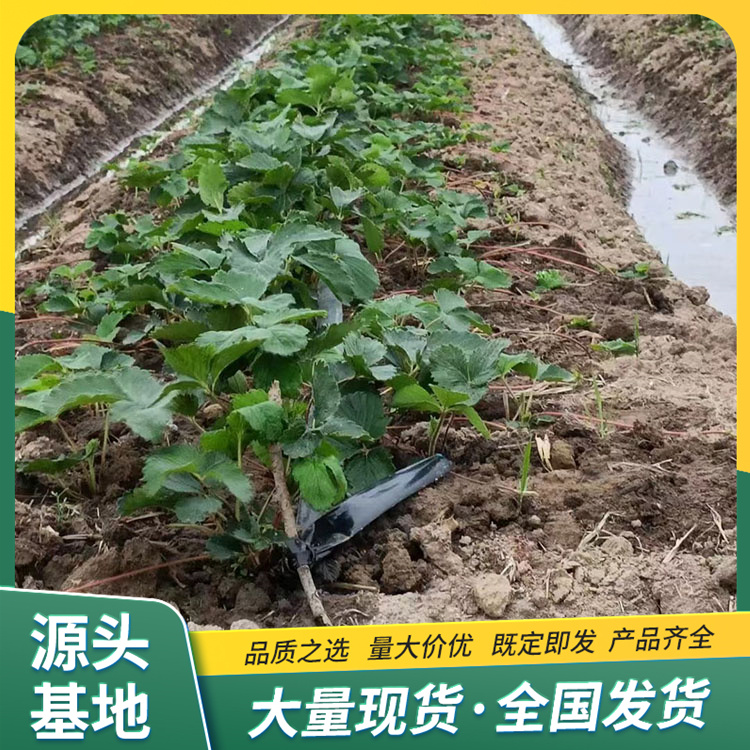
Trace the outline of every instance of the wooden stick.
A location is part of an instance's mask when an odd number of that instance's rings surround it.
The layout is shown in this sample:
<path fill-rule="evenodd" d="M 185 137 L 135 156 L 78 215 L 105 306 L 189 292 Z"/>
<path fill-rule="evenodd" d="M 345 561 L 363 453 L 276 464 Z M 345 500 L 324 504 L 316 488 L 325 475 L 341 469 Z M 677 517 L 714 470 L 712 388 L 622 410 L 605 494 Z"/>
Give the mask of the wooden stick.
<path fill-rule="evenodd" d="M 277 501 L 281 512 L 285 533 L 290 540 L 299 539 L 295 516 L 286 480 L 286 473 L 280 444 L 276 443 L 269 447 L 272 469 L 275 485 Z M 325 611 L 308 565 L 297 566 L 298 575 L 309 606 L 317 625 L 332 626 L 332 622 Z M 274 381 L 269 391 L 270 400 L 280 405 L 281 401 L 280 389 L 278 381 Z"/>

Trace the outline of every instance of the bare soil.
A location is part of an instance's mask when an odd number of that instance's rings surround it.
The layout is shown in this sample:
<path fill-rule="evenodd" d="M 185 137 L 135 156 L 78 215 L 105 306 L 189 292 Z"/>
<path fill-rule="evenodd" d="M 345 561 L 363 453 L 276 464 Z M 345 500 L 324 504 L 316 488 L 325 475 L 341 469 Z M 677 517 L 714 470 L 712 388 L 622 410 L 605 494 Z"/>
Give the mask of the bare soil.
<path fill-rule="evenodd" d="M 36 69 L 19 73 L 16 78 L 16 214 L 41 201 L 57 188 L 80 175 L 124 138 L 134 135 L 141 127 L 179 101 L 204 80 L 219 72 L 267 29 L 282 17 L 276 15 L 163 15 L 159 27 L 134 23 L 86 41 L 95 49 L 96 69 L 86 74 L 74 58 L 66 59 L 52 69 Z"/>
<path fill-rule="evenodd" d="M 623 206 L 628 165 L 618 146 L 592 116 L 569 73 L 540 47 L 529 30 L 515 16 L 470 16 L 467 22 L 482 35 L 468 43 L 478 51 L 469 67 L 474 109 L 467 118 L 492 127 L 490 141 L 458 148 L 446 156 L 450 186 L 480 192 L 493 208 L 483 249 L 512 272 L 518 283 L 508 292 L 473 292 L 468 300 L 492 325 L 496 334 L 582 375 L 576 385 L 542 384 L 511 378 L 506 389 L 492 390 L 479 409 L 493 431 L 486 441 L 456 421 L 442 449 L 454 462 L 453 474 L 386 514 L 316 570 L 325 606 L 336 624 L 722 611 L 733 609 L 736 586 L 735 323 L 706 304 L 707 294 L 674 280 L 642 237 Z M 17 487 L 17 583 L 28 588 L 67 589 L 134 570 L 203 554 L 204 534 L 171 527 L 169 514 L 151 513 L 125 520 L 117 516 L 115 499 L 138 483 L 145 445 L 124 430 L 113 429 L 115 445 L 98 494 L 88 497 L 83 477 L 66 499 L 44 481 L 20 476 Z M 147 572 L 94 588 L 95 592 L 154 597 L 172 602 L 197 626 L 275 627 L 312 624 L 295 574 L 275 552 L 243 570 L 201 560 Z M 53 264 L 87 256 L 81 245 L 89 206 L 76 203 L 67 208 L 69 225 L 18 267 L 19 291 Z M 534 450 L 528 495 L 520 503 L 517 491 L 522 452 L 529 435 L 505 426 L 528 397 L 540 421 L 534 435 L 550 444 L 548 464 Z M 48 343 L 54 334 L 73 335 L 65 321 L 33 320 L 28 300 L 19 296 L 18 346 L 26 353 L 71 345 Z M 425 454 L 426 423 L 396 419 L 389 428 L 389 443 L 399 467 Z M 380 269 L 383 294 L 419 288 L 425 271 L 396 247 Z M 49 425 L 17 440 L 18 458 L 59 454 L 63 437 Z M 637 315 L 641 355 L 615 358 L 591 350 L 591 342 L 632 337 Z M 531 301 L 535 270 L 558 267 L 570 284 Z M 83 415 L 65 426 L 78 441 L 100 429 L 95 417 Z M 652 263 L 648 279 L 622 279 L 616 272 L 642 260 Z M 269 493 L 273 482 L 253 465 L 257 493 Z M 567 326 L 574 315 L 592 318 L 591 331 Z M 509 153 L 493 153 L 491 144 L 511 140 Z M 148 349 L 129 352 L 148 367 Z"/>
<path fill-rule="evenodd" d="M 578 51 L 606 72 L 625 97 L 630 99 L 669 136 L 691 153 L 700 172 L 713 183 L 721 198 L 728 203 L 736 202 L 736 54 L 731 39 L 721 30 L 711 31 L 698 27 L 690 27 L 684 15 L 594 15 L 561 15 L 556 17 L 569 32 Z"/>

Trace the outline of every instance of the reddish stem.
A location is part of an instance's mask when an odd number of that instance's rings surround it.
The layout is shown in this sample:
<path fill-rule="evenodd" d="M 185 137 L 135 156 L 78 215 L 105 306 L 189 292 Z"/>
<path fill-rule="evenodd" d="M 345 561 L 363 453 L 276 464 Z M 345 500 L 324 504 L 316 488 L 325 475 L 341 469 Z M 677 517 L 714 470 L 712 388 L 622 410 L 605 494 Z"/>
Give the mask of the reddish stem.
<path fill-rule="evenodd" d="M 106 578 L 89 582 L 76 587 L 64 590 L 68 593 L 75 593 L 93 588 L 97 586 L 107 584 L 145 573 L 154 571 L 170 567 L 174 565 L 178 565 L 211 559 L 209 555 L 204 554 L 196 556 L 189 557 L 149 566 Z"/>

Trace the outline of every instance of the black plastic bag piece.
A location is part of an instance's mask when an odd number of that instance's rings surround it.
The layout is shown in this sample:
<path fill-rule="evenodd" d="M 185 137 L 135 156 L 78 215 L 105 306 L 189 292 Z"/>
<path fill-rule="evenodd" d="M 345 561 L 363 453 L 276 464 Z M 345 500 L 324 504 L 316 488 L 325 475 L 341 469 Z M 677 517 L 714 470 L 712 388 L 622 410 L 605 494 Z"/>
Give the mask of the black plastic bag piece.
<path fill-rule="evenodd" d="M 299 529 L 300 539 L 288 543 L 298 565 L 311 564 L 326 557 L 333 549 L 347 541 L 395 505 L 442 478 L 452 469 L 452 463 L 446 458 L 440 454 L 421 460 L 397 472 L 366 490 L 351 496 L 323 515 L 319 516 L 309 525 Z"/>

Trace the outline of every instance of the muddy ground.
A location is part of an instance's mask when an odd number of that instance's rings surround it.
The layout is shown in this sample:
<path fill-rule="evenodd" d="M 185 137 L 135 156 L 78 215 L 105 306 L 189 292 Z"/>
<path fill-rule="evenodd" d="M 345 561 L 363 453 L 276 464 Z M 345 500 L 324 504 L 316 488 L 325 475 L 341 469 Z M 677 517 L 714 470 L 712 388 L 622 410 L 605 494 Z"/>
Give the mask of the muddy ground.
<path fill-rule="evenodd" d="M 446 155 L 450 186 L 480 192 L 493 208 L 484 250 L 503 262 L 519 281 L 511 292 L 474 292 L 469 301 L 501 335 L 549 360 L 582 374 L 578 385 L 535 385 L 532 411 L 551 420 L 535 432 L 550 443 L 548 463 L 533 453 L 529 493 L 519 508 L 517 486 L 525 435 L 503 426 L 529 394 L 529 380 L 510 379 L 510 392 L 494 389 L 479 409 L 494 431 L 489 441 L 461 428 L 452 429 L 442 450 L 454 460 L 454 473 L 377 521 L 316 571 L 324 603 L 336 624 L 721 611 L 733 609 L 736 583 L 735 384 L 735 325 L 706 304 L 707 294 L 674 280 L 642 237 L 624 208 L 628 168 L 621 150 L 593 118 L 570 74 L 540 48 L 530 31 L 514 16 L 478 16 L 468 21 L 482 36 L 468 43 L 477 50 L 469 68 L 475 110 L 466 117 L 493 127 L 487 144 L 471 144 Z M 117 459 L 105 472 L 101 497 L 62 498 L 50 487 L 22 477 L 17 486 L 17 582 L 26 587 L 66 589 L 167 561 L 202 555 L 205 536 L 171 527 L 169 515 L 157 512 L 123 520 L 116 515 L 115 500 L 139 481 L 144 444 L 124 431 L 115 433 Z M 273 627 L 312 624 L 295 574 L 276 558 L 264 557 L 252 571 L 200 560 L 140 574 L 88 590 L 160 598 L 174 603 L 192 623 L 222 627 Z M 87 256 L 80 244 L 91 207 L 81 197 L 64 211 L 62 229 L 18 267 L 19 290 L 54 264 Z M 53 321 L 32 321 L 28 301 L 19 296 L 18 346 L 26 353 L 46 350 L 54 333 L 70 336 L 70 329 Z M 400 467 L 425 454 L 426 424 L 396 420 L 390 426 L 390 446 Z M 425 276 L 398 250 L 379 268 L 384 293 L 417 287 Z M 563 271 L 572 283 L 535 301 L 518 293 L 532 290 L 534 271 L 552 266 Z M 19 439 L 18 456 L 57 455 L 61 439 L 50 427 Z M 591 342 L 632 337 L 637 315 L 641 356 L 614 358 L 591 350 Z M 652 263 L 647 279 L 622 279 L 616 272 L 642 260 Z M 80 440 L 101 426 L 89 417 L 69 426 Z M 97 195 L 97 207 L 121 198 L 115 184 Z M 592 330 L 573 329 L 566 324 L 576 315 L 593 318 Z M 510 140 L 508 153 L 493 153 L 491 144 Z M 269 492 L 271 479 L 261 478 L 258 492 Z"/>
<path fill-rule="evenodd" d="M 36 204 L 62 185 L 76 178 L 124 138 L 132 137 L 140 128 L 175 104 L 238 57 L 244 49 L 282 17 L 277 15 L 163 15 L 159 24 L 134 23 L 86 40 L 95 50 L 96 68 L 89 74 L 72 55 L 49 70 L 35 69 L 17 73 L 16 80 L 15 152 L 16 156 L 16 215 Z"/>
<path fill-rule="evenodd" d="M 736 202 L 736 55 L 731 39 L 723 30 L 702 24 L 684 15 L 597 15 L 560 15 L 555 17 L 569 32 L 577 50 L 605 72 L 624 97 L 632 101 L 659 126 L 661 130 L 691 154 L 699 171 L 712 182 L 724 202 Z"/>

